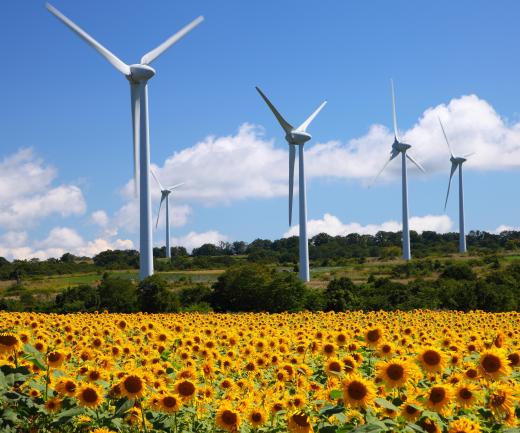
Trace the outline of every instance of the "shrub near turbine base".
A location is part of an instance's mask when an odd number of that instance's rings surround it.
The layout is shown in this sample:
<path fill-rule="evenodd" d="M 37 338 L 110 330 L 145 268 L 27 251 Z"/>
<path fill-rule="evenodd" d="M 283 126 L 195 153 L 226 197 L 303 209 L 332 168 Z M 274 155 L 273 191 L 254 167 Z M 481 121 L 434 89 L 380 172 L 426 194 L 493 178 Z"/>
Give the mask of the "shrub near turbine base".
<path fill-rule="evenodd" d="M 2 409 L 16 413 L 15 431 L 28 432 L 29 425 L 39 431 L 52 431 L 53 426 L 60 425 L 60 433 L 72 433 L 105 428 L 122 433 L 130 433 L 143 428 L 143 416 L 148 433 L 161 433 L 169 429 L 202 433 L 218 431 L 260 431 L 264 433 L 353 430 L 362 425 L 382 421 L 392 426 L 392 433 L 409 433 L 412 424 L 421 425 L 426 432 L 448 432 L 450 428 L 470 428 L 456 421 L 471 413 L 471 420 L 485 431 L 500 431 L 518 424 L 520 385 L 513 355 L 519 352 L 520 332 L 520 313 L 491 314 L 482 312 L 462 313 L 417 310 L 412 312 L 240 314 L 74 314 L 61 316 L 32 313 L 0 313 L 0 327 L 28 345 L 17 349 L 0 352 L 0 364 L 6 380 L 0 380 L 0 402 Z M 65 424 L 59 424 L 61 414 L 81 412 Z M 18 362 L 18 377 L 7 377 Z M 377 337 L 367 341 L 370 330 Z"/>

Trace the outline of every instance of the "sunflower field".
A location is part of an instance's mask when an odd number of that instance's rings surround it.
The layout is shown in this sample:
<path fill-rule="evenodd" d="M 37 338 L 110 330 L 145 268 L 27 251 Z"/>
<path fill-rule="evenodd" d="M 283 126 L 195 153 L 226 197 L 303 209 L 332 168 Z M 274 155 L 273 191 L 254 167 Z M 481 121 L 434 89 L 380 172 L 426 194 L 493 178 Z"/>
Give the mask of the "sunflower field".
<path fill-rule="evenodd" d="M 417 310 L 408 312 L 378 312 L 251 314 L 184 313 L 180 314 L 76 314 L 0 313 L 0 432 L 147 432 L 254 433 L 439 432 L 460 433 L 483 432 L 520 432 L 520 313 L 448 312 Z"/>

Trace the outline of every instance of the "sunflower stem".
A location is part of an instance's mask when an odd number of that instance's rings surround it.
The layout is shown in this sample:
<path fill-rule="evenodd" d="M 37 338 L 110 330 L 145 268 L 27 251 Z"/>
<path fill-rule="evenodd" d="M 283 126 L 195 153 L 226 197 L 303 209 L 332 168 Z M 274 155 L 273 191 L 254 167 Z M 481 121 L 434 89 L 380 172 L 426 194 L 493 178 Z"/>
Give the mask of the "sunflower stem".
<path fill-rule="evenodd" d="M 144 412 L 143 404 L 143 400 L 141 397 L 140 405 L 142 421 L 143 429 L 144 432 L 147 433 L 146 420 Z"/>

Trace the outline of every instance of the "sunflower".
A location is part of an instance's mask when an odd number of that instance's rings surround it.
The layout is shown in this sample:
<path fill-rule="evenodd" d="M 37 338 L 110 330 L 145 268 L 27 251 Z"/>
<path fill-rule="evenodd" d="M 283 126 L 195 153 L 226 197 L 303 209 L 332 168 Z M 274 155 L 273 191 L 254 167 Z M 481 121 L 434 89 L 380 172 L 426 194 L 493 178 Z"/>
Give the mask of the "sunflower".
<path fill-rule="evenodd" d="M 325 367 L 325 371 L 327 375 L 338 375 L 342 373 L 344 368 L 343 362 L 336 358 L 329 358 L 326 362 Z"/>
<path fill-rule="evenodd" d="M 175 383 L 174 385 L 174 389 L 177 394 L 184 400 L 188 400 L 192 398 L 196 393 L 196 387 L 194 383 L 189 380 L 185 379 L 184 380 L 180 380 Z"/>
<path fill-rule="evenodd" d="M 135 398 L 141 397 L 145 390 L 145 384 L 142 378 L 136 374 L 127 374 L 119 384 L 120 393 L 130 399 Z"/>
<path fill-rule="evenodd" d="M 65 360 L 67 355 L 63 352 L 59 351 L 53 351 L 47 354 L 47 364 L 51 367 L 56 368 L 60 367 Z"/>
<path fill-rule="evenodd" d="M 181 406 L 181 402 L 179 398 L 172 394 L 168 393 L 160 396 L 157 401 L 157 405 L 160 411 L 166 413 L 173 413 L 179 410 Z"/>
<path fill-rule="evenodd" d="M 455 390 L 455 397 L 458 404 L 463 408 L 469 408 L 475 405 L 478 398 L 476 386 L 470 383 L 464 383 L 460 382 Z"/>
<path fill-rule="evenodd" d="M 19 349 L 21 344 L 19 339 L 16 334 L 10 333 L 0 333 L 0 353 L 8 353 Z"/>
<path fill-rule="evenodd" d="M 97 368 L 89 368 L 85 374 L 85 380 L 89 382 L 95 382 L 99 380 L 103 380 L 106 379 L 106 373 L 103 371 Z"/>
<path fill-rule="evenodd" d="M 308 415 L 301 411 L 297 411 L 299 412 L 294 413 L 288 417 L 287 426 L 288 431 L 292 433 L 313 433 L 313 428 L 310 422 Z"/>
<path fill-rule="evenodd" d="M 448 433 L 477 433 L 481 432 L 479 424 L 475 423 L 467 418 L 460 418 L 460 419 L 450 422 L 448 430 Z"/>
<path fill-rule="evenodd" d="M 434 348 L 426 348 L 419 354 L 418 358 L 421 365 L 423 369 L 429 372 L 440 372 L 444 370 L 446 361 L 443 353 L 438 350 Z"/>
<path fill-rule="evenodd" d="M 236 410 L 234 410 L 231 406 L 224 404 L 218 410 L 216 414 L 216 425 L 221 428 L 230 432 L 234 432 L 238 431 L 241 421 L 240 413 Z"/>
<path fill-rule="evenodd" d="M 261 408 L 254 408 L 249 411 L 247 419 L 253 428 L 256 428 L 266 423 L 267 417 L 265 410 Z"/>
<path fill-rule="evenodd" d="M 502 376 L 507 376 L 510 372 L 510 368 L 508 364 L 508 360 L 506 356 L 502 350 L 494 348 L 485 351 L 480 354 L 479 363 L 479 369 L 483 376 L 486 377 L 496 379 Z"/>
<path fill-rule="evenodd" d="M 59 379 L 54 388 L 58 393 L 68 395 L 66 396 L 73 397 L 75 394 L 77 389 L 77 385 L 75 381 L 69 378 L 67 378 L 63 377 Z"/>
<path fill-rule="evenodd" d="M 359 407 L 366 407 L 371 402 L 375 395 L 374 385 L 357 374 L 349 375 L 342 381 L 343 389 L 343 399 L 346 405 L 356 408 Z"/>
<path fill-rule="evenodd" d="M 451 388 L 447 385 L 438 384 L 432 386 L 428 391 L 426 397 L 426 406 L 432 410 L 440 413 L 444 413 L 447 409 L 447 407 L 451 401 L 452 393 Z"/>
<path fill-rule="evenodd" d="M 520 366 L 520 352 L 518 351 L 517 351 L 510 353 L 508 356 L 509 365 L 514 368 Z"/>
<path fill-rule="evenodd" d="M 367 330 L 365 333 L 365 340 L 368 346 L 373 347 L 375 347 L 380 344 L 381 340 L 383 336 L 383 332 L 382 328 L 378 327 Z"/>
<path fill-rule="evenodd" d="M 46 411 L 52 413 L 60 412 L 62 400 L 57 398 L 51 398 L 46 401 L 44 406 L 45 406 Z"/>
<path fill-rule="evenodd" d="M 401 410 L 400 414 L 408 421 L 411 422 L 415 422 L 421 415 L 422 411 L 418 403 L 414 402 L 406 402 L 401 406 Z"/>
<path fill-rule="evenodd" d="M 116 432 L 105 427 L 99 427 L 101 428 L 97 428 L 89 432 L 92 433 L 116 433 Z"/>
<path fill-rule="evenodd" d="M 489 398 L 489 407 L 494 415 L 498 417 L 505 416 L 508 414 L 514 414 L 514 404 L 515 398 L 512 390 L 509 386 L 505 385 L 500 385 L 491 391 Z"/>
<path fill-rule="evenodd" d="M 397 359 L 389 360 L 390 361 L 381 362 L 376 365 L 377 376 L 382 378 L 387 385 L 392 388 L 399 387 L 403 386 L 412 376 L 412 368 L 409 362 Z"/>
<path fill-rule="evenodd" d="M 103 397 L 100 388 L 93 384 L 84 384 L 76 391 L 76 397 L 79 401 L 79 405 L 93 408 L 97 407 L 103 402 Z"/>

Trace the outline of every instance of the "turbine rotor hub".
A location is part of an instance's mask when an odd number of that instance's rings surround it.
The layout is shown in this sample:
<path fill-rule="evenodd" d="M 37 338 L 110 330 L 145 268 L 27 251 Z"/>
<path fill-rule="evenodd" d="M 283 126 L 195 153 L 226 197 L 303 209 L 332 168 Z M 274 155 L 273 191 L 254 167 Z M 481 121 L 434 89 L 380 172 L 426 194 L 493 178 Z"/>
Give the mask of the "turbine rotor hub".
<path fill-rule="evenodd" d="M 303 145 L 303 144 L 311 139 L 311 135 L 305 132 L 292 130 L 294 131 L 292 131 L 286 134 L 286 139 L 290 144 L 299 145 Z"/>
<path fill-rule="evenodd" d="M 136 83 L 145 82 L 152 78 L 157 72 L 151 67 L 147 65 L 141 64 L 134 64 L 130 66 L 130 77 L 126 77 L 132 82 Z"/>

